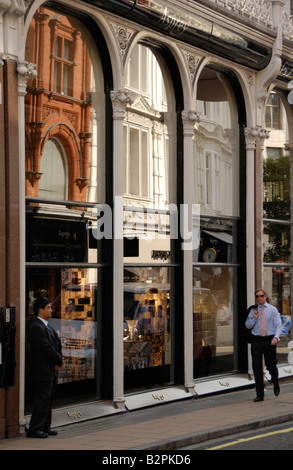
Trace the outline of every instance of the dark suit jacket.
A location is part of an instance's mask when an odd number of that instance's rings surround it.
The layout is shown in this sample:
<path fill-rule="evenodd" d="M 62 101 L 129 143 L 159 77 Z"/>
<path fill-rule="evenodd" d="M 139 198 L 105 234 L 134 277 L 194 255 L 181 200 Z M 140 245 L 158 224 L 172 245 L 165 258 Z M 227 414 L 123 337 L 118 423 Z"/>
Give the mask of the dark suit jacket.
<path fill-rule="evenodd" d="M 32 381 L 49 381 L 53 380 L 55 373 L 55 365 L 60 366 L 62 365 L 61 343 L 59 338 L 56 332 L 54 332 L 55 339 L 41 319 L 35 318 L 30 329 L 28 339 L 30 350 L 30 358 L 29 373 Z"/>

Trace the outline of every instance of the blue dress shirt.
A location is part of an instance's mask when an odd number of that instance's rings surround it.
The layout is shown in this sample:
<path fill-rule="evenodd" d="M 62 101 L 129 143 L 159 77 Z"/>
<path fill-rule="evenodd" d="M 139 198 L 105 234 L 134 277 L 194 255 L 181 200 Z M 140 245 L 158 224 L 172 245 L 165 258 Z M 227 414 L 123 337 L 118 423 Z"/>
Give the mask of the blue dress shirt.
<path fill-rule="evenodd" d="M 266 318 L 266 322 L 267 336 L 273 335 L 275 338 L 279 339 L 282 329 L 282 322 L 278 310 L 272 305 L 266 302 L 264 305 L 264 309 Z M 262 306 L 258 305 L 259 316 L 257 320 L 254 319 L 254 308 L 251 309 L 245 323 L 246 327 L 251 330 L 252 334 L 256 336 L 261 336 L 261 312 Z"/>

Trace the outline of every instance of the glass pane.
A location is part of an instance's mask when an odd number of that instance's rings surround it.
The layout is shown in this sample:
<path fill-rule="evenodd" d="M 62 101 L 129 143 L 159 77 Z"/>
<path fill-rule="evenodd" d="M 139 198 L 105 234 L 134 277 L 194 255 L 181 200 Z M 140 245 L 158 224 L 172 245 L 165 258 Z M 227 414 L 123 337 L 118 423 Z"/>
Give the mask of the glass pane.
<path fill-rule="evenodd" d="M 163 76 L 161 68 L 157 59 L 149 48 L 139 45 L 133 48 L 129 64 L 126 82 L 131 89 L 135 86 L 135 101 L 132 105 L 131 112 L 127 113 L 124 121 L 125 131 L 124 138 L 127 137 L 127 145 L 124 144 L 124 160 L 125 164 L 124 175 L 125 200 L 126 204 L 163 209 L 167 207 L 168 201 L 175 201 L 176 187 L 171 182 L 176 181 L 176 157 L 175 153 L 176 145 L 176 122 L 173 115 L 169 115 Z M 166 143 L 171 129 L 173 147 L 171 153 Z"/>
<path fill-rule="evenodd" d="M 129 145 L 130 150 L 129 151 L 129 164 L 130 162 L 129 170 L 130 194 L 135 195 L 140 195 L 140 155 L 139 134 L 139 130 L 131 128 L 130 130 Z"/>
<path fill-rule="evenodd" d="M 54 186 L 58 169 L 53 170 L 48 166 L 41 168 L 41 163 L 48 141 L 53 138 L 59 148 L 64 148 L 63 164 L 69 170 L 62 189 L 62 198 L 78 201 L 105 202 L 105 120 L 104 111 L 105 107 L 104 84 L 100 77 L 103 77 L 102 68 L 97 50 L 93 51 L 95 67 L 91 60 L 92 47 L 87 41 L 82 26 L 70 17 L 58 13 L 41 5 L 31 22 L 26 42 L 26 60 L 36 65 L 37 77 L 28 79 L 27 94 L 25 99 L 26 139 L 26 195 L 33 197 L 48 197 L 60 199 L 60 194 L 56 192 Z M 43 188 L 45 178 L 47 195 L 42 194 L 39 190 Z M 99 80 L 95 80 L 95 75 L 99 76 Z M 52 187 L 48 188 L 49 180 Z M 71 61 L 74 56 L 74 65 Z"/>
<path fill-rule="evenodd" d="M 269 219 L 290 220 L 291 214 L 291 198 L 290 165 L 290 161 L 289 156 L 280 156 L 280 152 L 275 154 L 275 158 L 265 158 L 263 165 L 264 169 L 263 173 L 264 189 L 264 198 L 263 205 L 264 217 Z M 267 152 L 270 156 L 272 152 L 268 148 Z"/>
<path fill-rule="evenodd" d="M 93 263 L 97 263 L 101 254 L 99 248 L 99 243 L 102 236 L 99 231 L 97 223 L 97 212 L 87 208 L 81 208 L 77 211 L 70 210 L 66 218 L 63 207 L 51 205 L 47 205 L 37 206 L 34 204 L 27 204 L 26 229 L 26 262 L 53 262 L 82 263 L 86 262 Z M 59 212 L 63 213 L 63 218 L 55 217 Z M 49 211 L 51 212 L 51 216 L 43 215 Z M 70 217 L 75 213 L 75 219 Z M 80 215 L 82 210 L 82 218 Z"/>
<path fill-rule="evenodd" d="M 291 235 L 292 227 L 289 225 L 285 225 L 273 223 L 264 223 L 264 234 L 263 238 L 264 248 L 264 263 L 280 262 L 291 263 Z"/>
<path fill-rule="evenodd" d="M 199 78 L 195 108 L 201 115 L 201 121 L 196 128 L 196 136 L 194 142 L 194 184 L 193 203 L 200 204 L 201 214 L 239 216 L 239 187 L 238 120 L 233 91 L 225 77 L 218 72 L 208 69 L 204 69 Z"/>
<path fill-rule="evenodd" d="M 41 269 L 28 269 L 27 274 L 27 295 L 28 301 L 26 322 L 27 332 L 34 318 L 33 308 L 35 299 L 40 296 L 46 296 L 52 303 L 53 313 L 49 323 L 57 332 L 61 340 L 62 346 L 63 365 L 59 372 L 56 399 L 61 398 L 65 390 L 73 396 L 78 389 L 81 394 L 91 394 L 95 397 L 97 393 L 96 380 L 96 373 L 97 363 L 100 359 L 99 346 L 97 342 L 98 335 L 97 288 L 97 273 L 95 269 L 76 268 L 56 269 L 43 268 Z M 28 394 L 25 401 L 29 404 L 31 398 Z"/>
<path fill-rule="evenodd" d="M 279 364 L 287 364 L 289 359 L 290 364 L 293 364 L 293 360 L 291 352 L 293 348 L 288 347 L 288 344 L 291 339 L 291 327 L 292 323 L 291 306 L 291 278 L 292 276 L 290 268 L 284 269 L 276 269 L 269 267 L 264 267 L 264 287 L 268 295 L 268 302 L 274 305 L 278 310 L 280 314 L 283 326 L 280 341 L 277 345 L 277 358 Z M 290 357 L 288 358 L 289 353 Z"/>
<path fill-rule="evenodd" d="M 170 378 L 171 351 L 170 318 L 170 270 L 166 268 L 141 268 L 127 267 L 124 271 L 124 367 L 126 384 L 127 388 L 136 387 L 141 385 L 146 386 L 155 383 L 163 384 L 169 382 Z"/>
<path fill-rule="evenodd" d="M 220 263 L 237 263 L 237 245 L 235 241 L 237 240 L 237 222 L 229 219 L 209 219 L 202 217 L 200 219 L 200 240 L 199 247 L 193 251 L 193 262 Z"/>
<path fill-rule="evenodd" d="M 44 198 L 60 200 L 63 200 L 67 198 L 67 168 L 65 168 L 65 164 L 63 156 L 63 147 L 59 144 L 58 146 L 54 140 L 49 140 L 46 145 L 40 163 L 40 172 L 42 173 L 42 177 L 39 183 L 39 197 Z"/>
<path fill-rule="evenodd" d="M 154 263 L 171 262 L 171 231 L 170 220 L 172 220 L 169 211 L 144 210 L 140 207 L 129 206 L 125 206 L 124 211 L 124 261 L 128 263 Z M 176 235 L 176 222 L 178 219 L 174 211 L 174 231 L 172 235 L 174 238 Z"/>
<path fill-rule="evenodd" d="M 237 312 L 234 313 L 234 302 L 233 295 L 236 290 L 232 287 L 236 281 L 236 270 L 232 268 L 207 267 L 205 268 L 193 268 L 193 328 L 194 348 L 193 352 L 194 358 L 194 378 L 234 371 L 234 343 L 233 334 L 234 314 L 236 319 Z"/>

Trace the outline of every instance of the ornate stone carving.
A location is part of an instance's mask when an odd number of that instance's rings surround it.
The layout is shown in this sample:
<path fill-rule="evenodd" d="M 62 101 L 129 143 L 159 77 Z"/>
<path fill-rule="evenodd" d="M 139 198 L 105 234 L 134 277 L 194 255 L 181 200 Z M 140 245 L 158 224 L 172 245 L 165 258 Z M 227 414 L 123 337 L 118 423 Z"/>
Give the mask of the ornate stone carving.
<path fill-rule="evenodd" d="M 39 180 L 41 179 L 42 173 L 34 171 L 26 171 L 26 179 L 28 179 L 31 184 L 32 187 L 34 187 L 35 183 Z"/>
<path fill-rule="evenodd" d="M 246 149 L 249 150 L 254 150 L 256 146 L 256 140 L 258 139 L 263 140 L 267 138 L 269 138 L 270 133 L 268 130 L 264 129 L 260 126 L 254 126 L 256 127 L 249 128 L 245 128 L 244 131 L 246 143 Z"/>
<path fill-rule="evenodd" d="M 200 113 L 196 111 L 182 111 L 182 122 L 183 120 L 184 134 L 189 133 L 193 134 L 195 125 L 201 122 L 202 118 Z"/>
<path fill-rule="evenodd" d="M 132 106 L 130 105 L 134 102 L 134 98 L 132 93 L 124 90 L 120 90 L 118 91 L 112 91 L 111 94 L 112 106 L 113 104 L 114 117 L 119 119 L 124 119 L 124 115 L 125 111 L 127 105 Z"/>
<path fill-rule="evenodd" d="M 36 65 L 28 62 L 27 61 L 17 62 L 18 81 L 19 93 L 22 94 L 26 94 L 26 87 L 28 79 L 32 77 L 32 78 L 36 78 L 37 74 L 36 69 Z"/>

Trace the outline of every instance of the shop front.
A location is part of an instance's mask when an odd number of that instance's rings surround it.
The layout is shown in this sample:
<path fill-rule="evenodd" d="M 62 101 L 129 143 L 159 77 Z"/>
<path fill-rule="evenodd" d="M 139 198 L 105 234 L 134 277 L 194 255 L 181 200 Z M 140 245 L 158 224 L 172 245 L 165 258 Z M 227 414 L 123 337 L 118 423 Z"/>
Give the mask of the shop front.
<path fill-rule="evenodd" d="M 48 295 L 53 305 L 52 323 L 60 335 L 63 348 L 64 364 L 60 372 L 56 396 L 56 409 L 89 402 L 110 403 L 112 399 L 118 408 L 135 406 L 138 394 L 142 403 L 158 402 L 154 390 L 161 390 L 166 401 L 170 390 L 172 399 L 190 396 L 197 392 L 194 380 L 207 383 L 214 377 L 232 376 L 245 368 L 245 357 L 241 362 L 238 336 L 243 327 L 239 322 L 239 284 L 245 296 L 246 257 L 240 247 L 245 245 L 245 236 L 240 229 L 245 219 L 245 174 L 245 153 L 241 145 L 246 118 L 242 92 L 234 75 L 224 68 L 204 67 L 192 97 L 194 109 L 201 113 L 201 119 L 183 115 L 183 90 L 180 72 L 172 53 L 157 39 L 144 36 L 132 47 L 125 65 L 125 101 L 121 107 L 121 96 L 114 91 L 110 96 L 105 90 L 111 83 L 112 75 L 104 61 L 105 54 L 93 43 L 94 23 L 89 31 L 76 15 L 50 2 L 41 6 L 32 17 L 27 37 L 26 60 L 36 64 L 37 76 L 29 80 L 25 99 L 26 123 L 26 325 L 28 331 L 34 301 L 37 295 Z M 193 220 L 193 232 L 197 231 L 195 245 L 186 248 L 184 204 L 188 199 L 198 211 L 198 217 Z M 115 239 L 116 207 L 122 208 L 122 237 Z M 115 159 L 123 161 L 123 174 L 115 175 Z M 30 409 L 30 388 L 26 386 L 26 414 Z M 192 158 L 192 172 L 186 174 L 187 158 Z M 186 198 L 184 178 L 191 187 Z M 122 276 L 115 284 L 116 266 Z M 116 142 L 118 150 L 112 147 L 112 138 L 123 140 Z M 108 108 L 112 103 L 114 124 Z M 185 146 L 190 138 L 190 150 Z M 185 271 L 189 264 L 188 279 Z"/>
<path fill-rule="evenodd" d="M 291 330 L 290 251 L 291 214 L 287 203 L 292 194 L 286 178 L 292 167 L 277 165 L 274 151 L 267 150 L 271 169 L 266 166 L 263 186 L 264 131 L 254 117 L 261 115 L 261 104 L 255 100 L 257 76 L 270 65 L 275 35 L 252 30 L 237 29 L 234 15 L 229 16 L 229 28 L 224 27 L 224 13 L 217 19 L 213 8 L 210 14 L 197 2 L 135 1 L 44 1 L 26 2 L 24 62 L 27 69 L 25 92 L 21 96 L 23 111 L 20 145 L 24 161 L 21 167 L 21 199 L 25 212 L 20 244 L 26 250 L 20 266 L 24 281 L 20 330 L 20 351 L 25 357 L 25 342 L 33 315 L 33 304 L 39 296 L 49 297 L 54 312 L 50 321 L 61 338 L 63 359 L 54 402 L 54 424 L 58 425 L 155 404 L 251 385 L 249 348 L 244 324 L 247 306 L 254 303 L 253 292 L 258 282 L 265 285 L 272 301 L 279 303 L 284 326 L 278 349 L 281 376 L 293 375 L 286 367 Z M 20 422 L 24 423 L 30 414 L 32 401 L 28 366 L 23 359 L 24 370 L 20 370 Z M 288 130 L 280 145 L 288 141 Z"/>

